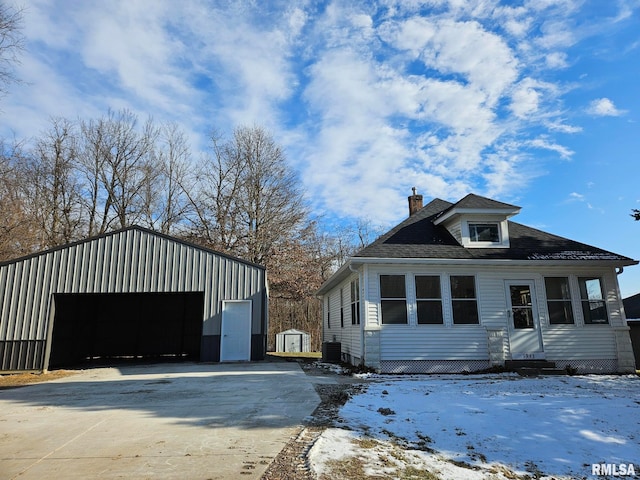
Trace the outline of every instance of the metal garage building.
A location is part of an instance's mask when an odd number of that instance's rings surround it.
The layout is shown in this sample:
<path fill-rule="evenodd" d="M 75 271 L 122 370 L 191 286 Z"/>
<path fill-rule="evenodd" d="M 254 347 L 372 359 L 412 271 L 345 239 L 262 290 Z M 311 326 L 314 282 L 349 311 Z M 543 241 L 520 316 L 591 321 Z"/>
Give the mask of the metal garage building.
<path fill-rule="evenodd" d="M 205 361 L 238 361 L 263 359 L 266 351 L 267 317 L 266 271 L 264 267 L 207 249 L 143 228 L 135 226 L 0 264 L 0 371 L 43 370 L 78 364 L 89 359 L 120 357 L 174 357 Z"/>

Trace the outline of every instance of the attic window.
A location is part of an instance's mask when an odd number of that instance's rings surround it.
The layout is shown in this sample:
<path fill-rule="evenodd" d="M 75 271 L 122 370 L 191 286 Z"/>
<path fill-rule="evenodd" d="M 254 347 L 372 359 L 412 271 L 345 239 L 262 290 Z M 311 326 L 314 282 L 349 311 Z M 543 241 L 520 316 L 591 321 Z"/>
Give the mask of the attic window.
<path fill-rule="evenodd" d="M 499 225 L 496 223 L 469 223 L 469 237 L 471 242 L 501 243 L 500 236 Z"/>

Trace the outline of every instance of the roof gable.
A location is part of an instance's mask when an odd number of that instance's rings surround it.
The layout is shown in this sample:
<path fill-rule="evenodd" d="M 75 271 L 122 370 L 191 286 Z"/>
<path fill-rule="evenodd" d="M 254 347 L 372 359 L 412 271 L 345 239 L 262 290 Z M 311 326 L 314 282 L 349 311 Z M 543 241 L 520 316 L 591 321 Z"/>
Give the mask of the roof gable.
<path fill-rule="evenodd" d="M 127 227 L 112 231 L 99 235 L 86 238 L 78 241 L 72 242 L 54 247 L 17 258 L 0 262 L 0 266 L 8 265 L 32 258 L 58 251 L 85 244 L 99 239 L 117 236 L 129 231 L 136 230 L 174 242 L 184 245 L 209 253 L 251 266 L 266 269 L 261 265 L 255 264 L 246 260 L 211 249 L 168 235 L 140 226 L 134 225 Z"/>
<path fill-rule="evenodd" d="M 520 209 L 520 207 L 498 201 L 488 198 L 473 194 L 469 194 L 454 204 L 451 208 L 475 209 L 484 210 L 499 209 L 497 210 L 510 209 Z"/>

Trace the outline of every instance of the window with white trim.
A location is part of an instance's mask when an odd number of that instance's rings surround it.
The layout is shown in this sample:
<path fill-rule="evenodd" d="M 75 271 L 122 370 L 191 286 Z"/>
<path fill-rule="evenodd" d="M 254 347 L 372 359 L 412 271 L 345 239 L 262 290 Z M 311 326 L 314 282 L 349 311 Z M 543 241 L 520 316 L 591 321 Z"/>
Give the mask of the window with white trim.
<path fill-rule="evenodd" d="M 547 305 L 549 314 L 549 324 L 574 324 L 573 312 L 570 292 L 569 281 L 568 277 L 545 277 L 545 285 L 547 301 Z"/>
<path fill-rule="evenodd" d="M 341 328 L 344 328 L 344 297 L 343 288 L 341 288 L 340 291 L 340 320 Z"/>
<path fill-rule="evenodd" d="M 381 304 L 382 324 L 407 324 L 407 309 L 406 292 L 405 275 L 380 275 L 380 286 Z"/>
<path fill-rule="evenodd" d="M 351 321 L 352 325 L 360 325 L 360 304 L 359 279 L 356 279 L 351 282 Z"/>
<path fill-rule="evenodd" d="M 330 307 L 330 295 L 328 295 L 327 298 L 326 306 L 327 316 L 327 321 L 328 329 L 331 329 Z"/>
<path fill-rule="evenodd" d="M 453 324 L 478 324 L 479 320 L 474 276 L 452 276 L 450 278 L 453 318 Z"/>
<path fill-rule="evenodd" d="M 578 280 L 581 298 L 582 310 L 585 324 L 608 324 L 608 319 L 606 304 L 603 295 L 602 283 L 600 278 L 596 277 L 579 277 Z"/>
<path fill-rule="evenodd" d="M 415 275 L 415 285 L 417 308 L 417 320 L 418 324 L 443 324 L 442 302 L 440 282 L 440 276 Z"/>
<path fill-rule="evenodd" d="M 469 222 L 469 238 L 470 242 L 499 243 L 501 242 L 499 223 L 473 223 Z"/>

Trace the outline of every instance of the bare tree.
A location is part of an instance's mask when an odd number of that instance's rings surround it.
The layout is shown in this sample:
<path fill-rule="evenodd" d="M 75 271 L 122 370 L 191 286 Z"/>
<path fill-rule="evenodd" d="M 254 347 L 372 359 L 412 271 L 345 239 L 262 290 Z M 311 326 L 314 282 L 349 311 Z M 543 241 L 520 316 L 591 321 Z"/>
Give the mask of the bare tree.
<path fill-rule="evenodd" d="M 290 235 L 301 226 L 307 215 L 307 211 L 300 182 L 294 170 L 290 168 L 281 148 L 266 131 L 258 127 L 239 127 L 234 132 L 233 140 L 228 148 L 228 158 L 237 164 L 242 177 L 239 195 L 235 198 L 236 215 L 240 220 L 246 235 L 245 247 L 248 256 L 253 262 L 262 263 L 266 261 L 278 241 Z"/>
<path fill-rule="evenodd" d="M 29 215 L 23 187 L 27 181 L 24 175 L 25 170 L 21 167 L 25 161 L 21 143 L 15 142 L 11 144 L 0 139 L 0 260 L 5 260 L 32 252 L 38 245 L 38 228 Z"/>
<path fill-rule="evenodd" d="M 147 192 L 150 201 L 147 205 L 147 216 L 149 225 L 166 234 L 173 233 L 177 225 L 182 223 L 189 210 L 189 205 L 187 192 L 191 190 L 189 175 L 191 167 L 191 155 L 186 136 L 175 123 L 163 124 L 160 130 L 156 157 L 159 171 L 155 182 L 150 182 L 154 177 L 151 171 L 147 176 L 148 183 Z"/>
<path fill-rule="evenodd" d="M 37 141 L 34 149 L 27 163 L 28 167 L 25 176 L 29 181 L 24 186 L 29 202 L 29 215 L 36 220 L 41 234 L 42 246 L 50 247 L 71 241 L 82 236 L 82 206 L 80 186 L 78 181 L 77 134 L 75 126 L 68 120 L 54 117 L 51 121 L 51 128 Z"/>
<path fill-rule="evenodd" d="M 216 136 L 212 135 L 212 153 L 199 168 L 197 193 L 190 196 L 195 214 L 193 221 L 195 231 L 215 248 L 236 254 L 256 263 L 267 263 L 276 244 L 302 226 L 307 215 L 301 188 L 295 173 L 289 166 L 282 150 L 268 133 L 260 127 L 240 127 L 235 130 L 231 140 L 223 142 Z"/>
<path fill-rule="evenodd" d="M 149 203 L 149 192 L 144 190 L 158 173 L 154 152 L 154 144 L 158 135 L 158 130 L 150 119 L 144 124 L 141 132 L 137 130 L 137 117 L 126 109 L 117 113 L 111 112 L 101 119 L 81 122 L 82 139 L 81 143 L 83 169 L 86 182 L 89 234 L 99 234 L 114 228 L 123 228 L 135 223 L 144 217 L 145 203 Z"/>
<path fill-rule="evenodd" d="M 8 6 L 4 1 L 0 3 L 0 95 L 6 94 L 9 85 L 18 81 L 14 71 L 14 66 L 20 63 L 18 56 L 24 47 L 24 37 L 22 33 L 22 10 Z"/>

